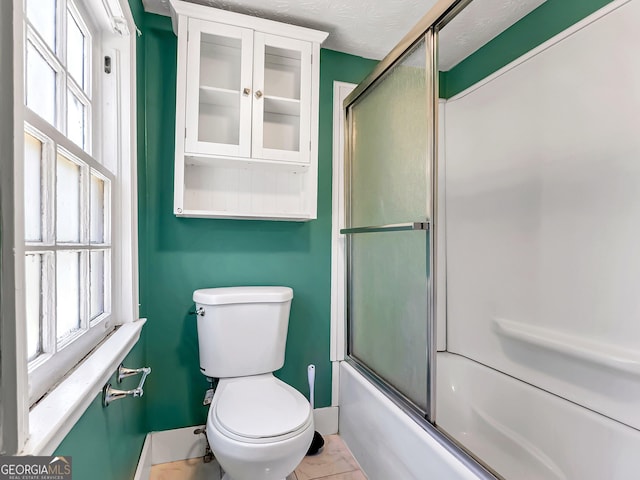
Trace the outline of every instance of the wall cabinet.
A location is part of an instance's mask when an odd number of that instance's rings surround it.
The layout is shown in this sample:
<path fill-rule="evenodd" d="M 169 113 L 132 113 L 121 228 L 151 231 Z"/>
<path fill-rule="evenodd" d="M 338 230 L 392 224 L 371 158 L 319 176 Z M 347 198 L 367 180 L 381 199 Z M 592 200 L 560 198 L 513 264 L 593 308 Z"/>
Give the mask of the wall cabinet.
<path fill-rule="evenodd" d="M 174 213 L 181 216 L 287 220 L 309 220 L 316 217 L 319 54 L 320 43 L 326 38 L 327 33 L 219 10 L 176 0 L 171 0 L 172 16 L 178 39 L 178 65 L 176 105 L 176 145 Z"/>

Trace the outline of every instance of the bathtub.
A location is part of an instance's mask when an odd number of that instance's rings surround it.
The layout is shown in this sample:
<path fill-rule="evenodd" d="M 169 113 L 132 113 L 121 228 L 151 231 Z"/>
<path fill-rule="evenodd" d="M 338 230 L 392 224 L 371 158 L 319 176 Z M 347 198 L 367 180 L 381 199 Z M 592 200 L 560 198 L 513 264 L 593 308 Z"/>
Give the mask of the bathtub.
<path fill-rule="evenodd" d="M 525 480 L 569 480 L 640 479 L 640 431 L 461 356 L 441 351 L 437 357 L 437 392 L 436 417 L 438 426 L 454 437 L 506 479 Z"/>
<path fill-rule="evenodd" d="M 419 425 L 392 402 L 362 375 L 346 362 L 341 361 L 339 371 L 339 433 L 370 480 L 476 480 L 489 477 L 481 472 L 476 465 L 464 458 L 459 458 L 451 450 L 451 446 L 443 445 L 429 425 L 429 431 Z"/>

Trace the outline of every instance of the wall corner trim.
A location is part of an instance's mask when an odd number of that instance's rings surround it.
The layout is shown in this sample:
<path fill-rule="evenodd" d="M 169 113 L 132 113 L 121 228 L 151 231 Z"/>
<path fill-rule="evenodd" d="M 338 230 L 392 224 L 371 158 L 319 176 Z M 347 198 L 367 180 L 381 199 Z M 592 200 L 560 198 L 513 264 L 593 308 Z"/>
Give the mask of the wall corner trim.
<path fill-rule="evenodd" d="M 149 480 L 152 463 L 152 434 L 150 433 L 145 436 L 145 439 L 133 480 Z"/>

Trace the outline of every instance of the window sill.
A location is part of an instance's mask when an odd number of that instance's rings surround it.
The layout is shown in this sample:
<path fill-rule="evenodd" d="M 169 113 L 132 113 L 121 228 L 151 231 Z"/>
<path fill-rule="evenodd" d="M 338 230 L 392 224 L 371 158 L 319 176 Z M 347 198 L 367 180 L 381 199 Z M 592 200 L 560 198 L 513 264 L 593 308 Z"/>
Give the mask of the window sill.
<path fill-rule="evenodd" d="M 146 319 L 140 319 L 134 322 L 124 324 L 108 337 L 69 375 L 29 411 L 29 438 L 20 455 L 50 455 L 62 441 L 102 389 L 119 365 L 137 342 Z"/>

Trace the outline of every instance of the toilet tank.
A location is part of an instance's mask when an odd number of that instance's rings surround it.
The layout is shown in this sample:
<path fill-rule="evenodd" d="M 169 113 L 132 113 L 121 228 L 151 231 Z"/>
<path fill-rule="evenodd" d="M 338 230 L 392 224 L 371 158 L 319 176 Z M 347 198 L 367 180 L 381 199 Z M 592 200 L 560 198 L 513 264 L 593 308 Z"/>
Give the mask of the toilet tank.
<path fill-rule="evenodd" d="M 227 287 L 195 290 L 193 297 L 197 309 L 205 315 L 197 314 L 197 329 L 201 372 L 208 377 L 221 378 L 247 376 L 272 372 L 283 367 L 290 307 L 294 291 L 288 287 Z"/>

